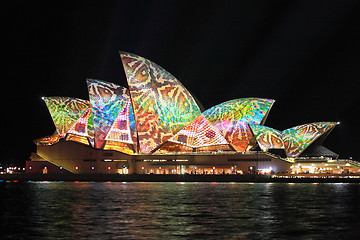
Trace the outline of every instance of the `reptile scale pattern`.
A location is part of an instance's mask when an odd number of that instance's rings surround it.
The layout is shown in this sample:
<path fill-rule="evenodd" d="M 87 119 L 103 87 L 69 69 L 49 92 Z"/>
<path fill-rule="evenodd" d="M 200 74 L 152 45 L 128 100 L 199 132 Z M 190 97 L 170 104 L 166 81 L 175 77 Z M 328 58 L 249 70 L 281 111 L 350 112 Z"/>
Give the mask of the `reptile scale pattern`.
<path fill-rule="evenodd" d="M 121 52 L 120 54 L 127 79 L 134 109 L 134 114 L 137 126 L 136 126 L 141 153 L 149 153 L 176 134 L 179 131 L 201 114 L 200 109 L 191 95 L 187 90 L 177 79 L 164 69 L 158 65 L 146 59 L 130 53 Z"/>
<path fill-rule="evenodd" d="M 95 148 L 102 148 L 106 137 L 112 125 L 119 113 L 128 101 L 129 97 L 128 90 L 125 88 L 115 84 L 103 81 L 91 79 L 87 79 L 87 83 L 92 111 L 92 116 L 94 128 L 95 142 Z"/>
<path fill-rule="evenodd" d="M 64 97 L 45 97 L 44 100 L 50 113 L 58 134 L 59 134 L 60 138 L 65 138 L 66 134 L 74 124 L 83 114 L 89 106 L 89 101 L 76 98 Z"/>

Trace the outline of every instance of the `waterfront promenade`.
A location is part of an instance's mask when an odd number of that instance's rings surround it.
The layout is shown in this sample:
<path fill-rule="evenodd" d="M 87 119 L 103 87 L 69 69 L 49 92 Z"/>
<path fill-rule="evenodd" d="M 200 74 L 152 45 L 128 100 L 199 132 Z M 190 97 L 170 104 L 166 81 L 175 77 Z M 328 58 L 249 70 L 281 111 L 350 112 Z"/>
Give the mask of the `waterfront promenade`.
<path fill-rule="evenodd" d="M 0 181 L 4 182 L 5 181 L 79 181 L 92 182 L 90 181 L 101 182 L 111 181 L 118 182 L 264 182 L 262 183 L 271 182 L 312 182 L 316 183 L 329 182 L 360 183 L 360 174 L 346 174 L 348 175 L 340 174 L 298 174 L 258 175 L 238 175 L 234 174 L 216 175 L 207 174 L 209 175 L 175 174 L 2 174 L 0 177 Z"/>

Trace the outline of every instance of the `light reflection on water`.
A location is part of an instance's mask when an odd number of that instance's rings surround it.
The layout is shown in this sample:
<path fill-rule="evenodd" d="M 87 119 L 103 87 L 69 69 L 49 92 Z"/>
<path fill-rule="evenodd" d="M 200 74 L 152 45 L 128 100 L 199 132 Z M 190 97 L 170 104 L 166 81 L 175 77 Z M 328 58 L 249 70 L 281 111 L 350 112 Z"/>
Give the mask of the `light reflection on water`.
<path fill-rule="evenodd" d="M 0 232 L 5 238 L 24 239 L 191 239 L 275 239 L 354 239 L 360 237 L 360 184 L 320 184 L 298 183 L 294 184 L 276 183 L 157 183 L 79 182 L 33 182 L 19 183 L 0 183 L 1 197 L 0 197 L 2 232 Z"/>

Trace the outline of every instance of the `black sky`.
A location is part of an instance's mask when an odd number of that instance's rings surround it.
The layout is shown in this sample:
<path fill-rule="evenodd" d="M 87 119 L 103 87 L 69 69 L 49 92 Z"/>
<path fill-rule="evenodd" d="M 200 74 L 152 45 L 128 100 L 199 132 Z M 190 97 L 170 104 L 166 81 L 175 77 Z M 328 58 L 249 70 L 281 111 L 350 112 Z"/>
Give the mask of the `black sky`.
<path fill-rule="evenodd" d="M 327 1 L 180 1 L 83 1 L 55 2 L 14 1 L 4 6 L 5 17 L 3 30 L 5 67 L 3 94 L 2 138 L 7 140 L 2 144 L 3 153 L 0 161 L 15 162 L 26 160 L 34 149 L 33 139 L 52 134 L 55 130 L 52 120 L 40 96 L 67 96 L 87 99 L 86 77 L 113 82 L 128 87 L 118 51 L 130 52 L 152 60 L 177 77 L 201 102 L 205 109 L 228 100 L 243 97 L 263 97 L 277 99 L 265 125 L 281 130 L 300 124 L 319 121 L 340 121 L 341 125 L 336 127 L 323 144 L 344 158 L 350 156 L 360 161 L 358 130 L 360 59 L 360 2 L 355 0 Z"/>

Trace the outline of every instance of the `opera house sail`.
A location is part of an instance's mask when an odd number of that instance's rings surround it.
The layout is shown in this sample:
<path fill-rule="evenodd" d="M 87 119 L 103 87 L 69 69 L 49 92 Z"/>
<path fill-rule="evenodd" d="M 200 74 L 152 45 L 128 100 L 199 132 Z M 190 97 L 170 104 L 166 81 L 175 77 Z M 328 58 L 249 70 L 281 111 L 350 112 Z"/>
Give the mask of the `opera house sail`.
<path fill-rule="evenodd" d="M 56 129 L 55 134 L 35 140 L 37 147 L 36 159 L 53 164 L 74 173 L 79 172 L 80 165 L 88 164 L 86 171 L 112 171 L 137 173 L 150 171 L 157 172 L 175 173 L 183 172 L 181 165 L 186 167 L 184 171 L 202 169 L 203 172 L 214 171 L 217 167 L 212 165 L 222 166 L 223 171 L 237 172 L 247 171 L 245 167 L 253 167 L 254 159 L 257 159 L 256 168 L 260 169 L 260 165 L 281 169 L 288 167 L 291 162 L 300 157 L 308 147 L 323 141 L 338 122 L 318 122 L 305 124 L 281 131 L 264 125 L 275 100 L 266 98 L 240 98 L 221 103 L 202 112 L 193 97 L 177 78 L 155 63 L 145 58 L 130 53 L 120 52 L 121 61 L 127 78 L 128 88 L 113 83 L 94 79 L 86 79 L 89 100 L 66 97 L 43 97 Z M 283 155 L 273 155 L 281 150 Z M 101 166 L 104 161 L 110 166 Z M 186 163 L 177 165 L 180 160 Z M 164 165 L 158 167 L 159 161 Z M 262 162 L 258 163 L 260 155 Z"/>

